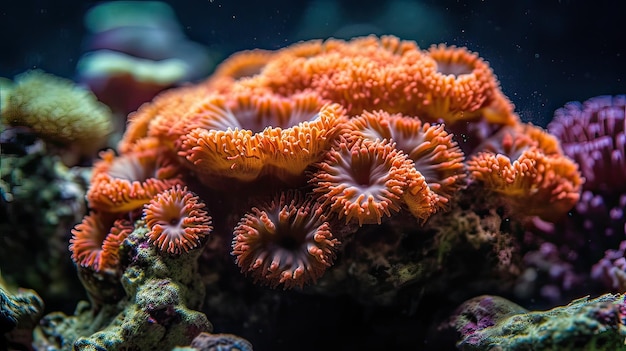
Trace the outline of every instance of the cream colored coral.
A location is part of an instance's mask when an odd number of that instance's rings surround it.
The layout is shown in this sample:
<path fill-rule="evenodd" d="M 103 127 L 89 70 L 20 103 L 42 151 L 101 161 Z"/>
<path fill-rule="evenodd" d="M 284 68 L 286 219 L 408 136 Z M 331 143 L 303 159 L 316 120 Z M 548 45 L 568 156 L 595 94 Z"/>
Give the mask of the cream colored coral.
<path fill-rule="evenodd" d="M 76 85 L 72 81 L 51 75 L 40 70 L 31 70 L 17 76 L 14 85 L 5 100 L 6 104 L 2 109 L 2 122 L 9 125 L 29 127 L 41 137 L 46 140 L 64 143 L 77 143 L 81 145 L 90 145 L 102 143 L 113 130 L 110 111 L 107 106 L 99 102 L 93 93 Z"/>
<path fill-rule="evenodd" d="M 8 98 L 9 94 L 13 87 L 13 82 L 9 79 L 2 77 L 0 77 L 0 115 L 1 117 L 4 113 L 4 109 L 5 110 L 8 103 Z"/>

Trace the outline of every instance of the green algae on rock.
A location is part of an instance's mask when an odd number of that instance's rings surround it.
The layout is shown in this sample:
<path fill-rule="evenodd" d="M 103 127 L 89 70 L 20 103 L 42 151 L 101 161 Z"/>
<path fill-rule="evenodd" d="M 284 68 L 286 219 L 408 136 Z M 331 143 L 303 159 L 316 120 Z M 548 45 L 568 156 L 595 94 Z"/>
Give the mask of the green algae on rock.
<path fill-rule="evenodd" d="M 606 294 L 593 299 L 586 297 L 572 301 L 570 304 L 545 311 L 528 311 L 512 302 L 500 297 L 484 295 L 469 300 L 463 303 L 457 311 L 454 324 L 462 339 L 457 345 L 460 350 L 467 351 L 479 350 L 508 351 L 528 350 L 543 351 L 569 350 L 576 351 L 613 350 L 626 350 L 626 308 L 625 295 Z"/>
<path fill-rule="evenodd" d="M 419 226 L 411 219 L 399 214 L 377 227 L 361 227 L 356 235 L 343 236 L 343 250 L 340 258 L 309 290 L 324 295 L 345 293 L 365 304 L 384 306 L 398 306 L 406 301 L 401 298 L 412 294 L 439 293 L 446 286 L 451 284 L 480 286 L 491 291 L 504 291 L 512 285 L 520 271 L 521 263 L 517 237 L 522 233 L 520 221 L 514 218 L 506 218 L 498 209 L 503 206 L 479 187 L 472 185 L 450 202 L 448 211 L 435 213 L 424 225 Z M 455 292 L 460 302 L 469 297 L 466 290 Z"/>
<path fill-rule="evenodd" d="M 84 350 L 105 349 L 109 351 L 118 350 L 141 350 L 170 349 L 177 345 L 188 345 L 200 332 L 210 332 L 214 328 L 203 313 L 196 311 L 201 308 L 204 297 L 204 287 L 197 272 L 197 259 L 202 250 L 194 250 L 176 257 L 159 254 L 154 246 L 147 242 L 147 229 L 140 220 L 135 230 L 124 242 L 121 248 L 122 265 L 124 270 L 121 280 L 126 296 L 116 304 L 107 304 L 100 306 L 90 306 L 85 302 L 79 303 L 74 315 L 70 316 L 57 312 L 45 316 L 35 344 L 48 350 Z"/>

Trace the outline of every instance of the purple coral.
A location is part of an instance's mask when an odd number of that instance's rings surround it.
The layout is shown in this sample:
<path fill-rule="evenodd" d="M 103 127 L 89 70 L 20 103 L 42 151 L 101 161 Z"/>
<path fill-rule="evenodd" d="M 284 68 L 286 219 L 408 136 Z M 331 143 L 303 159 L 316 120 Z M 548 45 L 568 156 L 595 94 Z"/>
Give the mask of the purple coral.
<path fill-rule="evenodd" d="M 535 289 L 539 289 L 539 293 L 542 298 L 554 302 L 563 300 L 562 291 L 570 291 L 575 287 L 584 283 L 584 275 L 577 273 L 575 267 L 571 262 L 576 260 L 577 257 L 574 251 L 569 251 L 563 252 L 554 244 L 550 242 L 545 242 L 540 245 L 538 249 L 525 254 L 524 258 L 524 262 L 527 266 L 526 271 L 520 277 L 516 289 L 516 294 L 520 297 L 528 297 L 528 294 Z"/>
<path fill-rule="evenodd" d="M 599 293 L 615 289 L 613 281 L 621 266 L 615 255 L 601 260 L 607 249 L 616 249 L 625 238 L 626 176 L 626 95 L 594 97 L 583 102 L 570 102 L 555 111 L 553 121 L 548 124 L 548 131 L 559 139 L 564 154 L 579 164 L 579 170 L 585 179 L 579 201 L 566 218 L 554 223 L 547 223 L 537 219 L 533 221 L 533 227 L 525 240 L 531 246 L 535 246 L 525 256 L 529 274 L 524 274 L 516 289 L 518 296 L 525 297 L 538 293 L 543 297 L 551 297 L 556 300 L 589 292 L 589 286 L 580 282 L 590 277 L 601 285 L 591 289 Z M 596 262 L 596 266 L 590 275 L 589 267 Z M 541 292 L 533 291 L 541 286 Z M 587 292 L 581 286 L 587 286 Z"/>
<path fill-rule="evenodd" d="M 504 298 L 498 296 L 482 295 L 466 301 L 458 307 L 453 316 L 451 322 L 460 334 L 464 343 L 468 345 L 479 345 L 484 342 L 485 336 L 482 331 L 494 326 L 500 321 L 510 316 L 529 312 L 520 306 Z"/>
<path fill-rule="evenodd" d="M 604 258 L 594 265 L 591 272 L 592 278 L 602 281 L 607 286 L 616 291 L 622 291 L 626 290 L 626 260 L 625 256 L 626 248 L 626 241 L 622 241 L 619 246 L 619 249 L 615 250 L 607 250 Z"/>
<path fill-rule="evenodd" d="M 581 225 L 586 232 L 603 233 L 605 237 L 613 237 L 614 248 L 624 237 L 626 198 L 626 120 L 626 94 L 616 96 L 598 96 L 583 102 L 570 102 L 555 112 L 554 119 L 548 126 L 549 131 L 560 139 L 565 154 L 576 161 L 580 166 L 580 170 L 585 179 L 581 199 L 575 209 L 582 221 Z"/>
<path fill-rule="evenodd" d="M 204 351 L 253 351 L 253 346 L 249 341 L 239 336 L 232 334 L 227 334 L 223 333 L 215 334 L 204 332 L 196 336 L 192 342 L 191 347 L 197 350 Z"/>
<path fill-rule="evenodd" d="M 626 143 L 625 123 L 626 105 L 626 94 L 617 96 L 602 96 L 591 98 L 583 103 L 577 102 L 569 102 L 555 112 L 553 121 L 548 125 L 548 130 L 560 139 L 565 154 L 576 161 L 580 166 L 580 172 L 587 179 L 583 189 L 604 192 L 624 192 L 626 188 Z"/>
<path fill-rule="evenodd" d="M 569 102 L 555 112 L 553 121 L 548 125 L 548 130 L 560 140 L 564 153 L 578 163 L 585 181 L 579 203 L 564 222 L 555 224 L 554 230 L 562 241 L 560 247 L 568 246 L 582 257 L 592 262 L 598 261 L 607 248 L 617 248 L 620 242 L 625 239 L 626 180 L 626 94 L 616 96 L 598 96 L 583 102 Z M 603 279 L 607 274 L 600 274 L 601 267 L 615 266 L 617 258 L 605 258 L 594 267 L 594 278 L 608 282 L 607 287 L 614 289 L 612 279 Z"/>

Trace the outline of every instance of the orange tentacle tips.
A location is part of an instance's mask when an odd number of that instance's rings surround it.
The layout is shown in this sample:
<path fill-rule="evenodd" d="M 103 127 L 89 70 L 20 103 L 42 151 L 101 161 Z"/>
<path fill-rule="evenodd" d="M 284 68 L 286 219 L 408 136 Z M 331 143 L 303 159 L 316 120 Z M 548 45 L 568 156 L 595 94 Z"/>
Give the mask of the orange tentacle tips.
<path fill-rule="evenodd" d="M 345 217 L 346 221 L 356 220 L 361 225 L 365 223 L 381 223 L 382 218 L 400 210 L 402 196 L 407 185 L 407 174 L 411 171 L 412 163 L 405 154 L 394 148 L 394 144 L 388 142 L 378 141 L 371 142 L 359 140 L 351 144 L 344 140 L 329 152 L 326 159 L 316 165 L 317 171 L 309 181 L 314 187 L 314 192 L 320 196 L 320 201 L 327 206 L 341 218 Z"/>
<path fill-rule="evenodd" d="M 69 249 L 72 254 L 72 259 L 77 265 L 90 268 L 97 272 L 115 268 L 119 261 L 118 249 L 122 242 L 129 235 L 133 228 L 129 221 L 117 218 L 111 214 L 93 212 L 84 217 L 83 221 L 72 229 L 72 234 Z"/>
<path fill-rule="evenodd" d="M 149 241 L 155 244 L 160 251 L 172 254 L 178 254 L 189 251 L 199 246 L 205 237 L 209 235 L 212 230 L 212 219 L 204 209 L 205 204 L 185 187 L 177 186 L 156 195 L 144 209 L 144 215 L 146 223 L 149 229 Z"/>
<path fill-rule="evenodd" d="M 571 209 L 578 201 L 583 180 L 580 175 L 577 164 L 562 154 L 559 146 L 552 136 L 537 127 L 530 125 L 525 125 L 514 128 L 508 128 L 503 130 L 483 145 L 482 150 L 470 158 L 467 165 L 473 179 L 480 182 L 488 189 L 500 194 L 506 203 L 514 212 L 523 216 L 530 216 L 535 215 L 550 221 L 557 219 Z"/>
<path fill-rule="evenodd" d="M 87 196 L 90 206 L 99 210 L 111 212 L 127 212 L 140 208 L 152 199 L 156 194 L 177 184 L 182 184 L 180 168 L 175 158 L 167 149 L 160 147 L 158 141 L 149 137 L 138 142 L 129 153 L 116 157 L 112 151 L 101 152 L 101 159 L 94 167 L 91 183 Z"/>
<path fill-rule="evenodd" d="M 285 289 L 304 286 L 306 284 L 315 282 L 333 262 L 340 241 L 333 237 L 330 226 L 318 205 L 296 192 L 290 191 L 282 193 L 270 203 L 254 208 L 242 218 L 233 233 L 232 252 L 242 272 L 251 274 L 256 281 L 275 287 L 282 284 Z"/>

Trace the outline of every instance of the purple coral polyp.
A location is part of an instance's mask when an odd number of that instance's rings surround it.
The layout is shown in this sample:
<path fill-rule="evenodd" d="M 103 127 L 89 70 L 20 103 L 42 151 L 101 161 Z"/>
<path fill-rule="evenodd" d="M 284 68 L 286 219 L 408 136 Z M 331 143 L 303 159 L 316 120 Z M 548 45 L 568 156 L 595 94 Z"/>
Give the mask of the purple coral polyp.
<path fill-rule="evenodd" d="M 555 112 L 553 121 L 548 125 L 549 131 L 560 139 L 565 154 L 573 159 L 580 165 L 580 169 L 586 180 L 584 190 L 617 191 L 623 192 L 626 188 L 626 135 L 625 131 L 626 95 L 600 96 L 589 99 L 582 103 L 575 101 L 566 104 Z"/>
<path fill-rule="evenodd" d="M 569 102 L 555 112 L 553 121 L 548 125 L 549 131 L 560 139 L 564 153 L 580 165 L 580 170 L 585 179 L 581 199 L 576 208 L 577 212 L 585 218 L 585 229 L 602 231 L 607 236 L 624 233 L 624 210 L 626 203 L 626 147 L 626 94 L 615 96 L 600 96 L 589 99 L 584 102 Z"/>
<path fill-rule="evenodd" d="M 624 215 L 626 206 L 626 94 L 615 96 L 600 96 L 589 99 L 584 102 L 569 102 L 555 112 L 553 121 L 548 125 L 549 131 L 560 139 L 564 153 L 578 163 L 585 181 L 579 203 L 575 206 L 574 217 L 579 219 L 568 229 L 575 231 L 577 237 L 586 237 L 580 231 L 602 234 L 588 239 L 595 257 L 599 251 L 607 247 L 617 247 L 626 232 L 626 219 Z M 626 286 L 625 264 L 609 250 L 603 259 L 593 266 L 591 277 L 600 281 L 610 290 L 618 290 Z M 616 252 L 623 257 L 623 246 Z"/>

